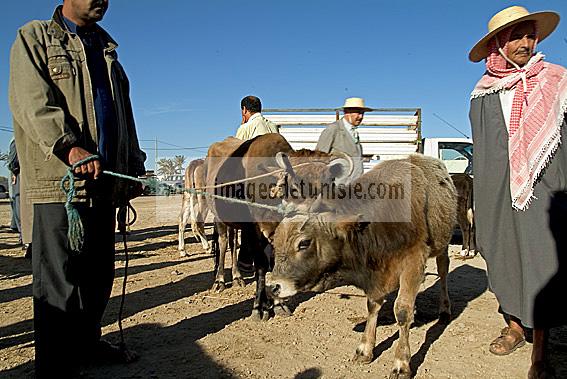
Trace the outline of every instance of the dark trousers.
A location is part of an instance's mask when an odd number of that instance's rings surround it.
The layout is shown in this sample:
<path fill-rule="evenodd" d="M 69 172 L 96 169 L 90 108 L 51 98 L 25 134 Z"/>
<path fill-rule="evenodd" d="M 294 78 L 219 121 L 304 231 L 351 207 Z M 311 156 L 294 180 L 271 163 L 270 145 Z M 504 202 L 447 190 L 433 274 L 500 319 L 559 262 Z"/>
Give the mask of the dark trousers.
<path fill-rule="evenodd" d="M 242 228 L 241 233 L 241 242 L 238 257 L 238 261 L 245 264 L 252 264 L 254 261 L 254 247 L 255 247 L 253 243 L 256 237 L 255 232 L 252 225 L 252 228 L 248 227 Z"/>
<path fill-rule="evenodd" d="M 67 235 L 68 224 L 64 204 L 35 204 L 34 211 L 32 246 L 32 261 L 34 317 L 35 359 L 36 378 L 71 377 L 77 374 L 79 363 L 88 359 L 101 335 L 101 319 L 110 297 L 114 276 L 114 208 L 108 204 L 89 206 L 82 204 L 77 206 L 83 223 L 85 235 L 82 253 L 70 252 Z"/>

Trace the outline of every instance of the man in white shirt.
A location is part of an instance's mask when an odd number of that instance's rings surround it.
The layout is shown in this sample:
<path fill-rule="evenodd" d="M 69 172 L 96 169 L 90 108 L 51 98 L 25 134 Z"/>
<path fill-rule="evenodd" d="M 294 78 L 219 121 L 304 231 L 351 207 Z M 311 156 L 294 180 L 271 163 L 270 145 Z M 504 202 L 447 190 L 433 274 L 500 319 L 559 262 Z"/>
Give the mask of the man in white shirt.
<path fill-rule="evenodd" d="M 241 100 L 242 122 L 241 126 L 237 129 L 236 137 L 242 140 L 249 140 L 257 136 L 270 133 L 278 133 L 277 126 L 262 116 L 261 111 L 261 102 L 259 98 L 255 96 L 246 96 Z"/>

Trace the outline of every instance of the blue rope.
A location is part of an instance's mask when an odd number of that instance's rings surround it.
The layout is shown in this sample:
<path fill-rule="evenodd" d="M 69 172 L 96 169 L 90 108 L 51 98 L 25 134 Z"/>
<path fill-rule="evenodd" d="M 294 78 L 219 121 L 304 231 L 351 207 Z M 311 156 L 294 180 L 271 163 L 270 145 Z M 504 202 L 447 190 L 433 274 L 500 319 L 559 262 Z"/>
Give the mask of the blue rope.
<path fill-rule="evenodd" d="M 68 224 L 68 236 L 70 250 L 78 253 L 82 251 L 84 238 L 84 228 L 78 211 L 72 203 L 76 193 L 74 173 L 74 170 L 84 164 L 94 160 L 101 159 L 96 155 L 92 155 L 77 162 L 67 169 L 67 173 L 62 179 L 60 184 L 61 188 L 66 195 L 65 209 L 67 214 Z"/>

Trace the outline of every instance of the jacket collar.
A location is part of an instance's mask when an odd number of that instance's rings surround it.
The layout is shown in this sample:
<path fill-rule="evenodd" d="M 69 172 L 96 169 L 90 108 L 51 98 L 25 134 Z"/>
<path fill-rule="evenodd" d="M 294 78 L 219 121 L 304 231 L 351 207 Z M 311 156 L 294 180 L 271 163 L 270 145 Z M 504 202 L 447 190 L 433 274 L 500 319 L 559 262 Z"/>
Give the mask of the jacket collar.
<path fill-rule="evenodd" d="M 68 35 L 75 34 L 70 32 L 65 24 L 62 13 L 62 4 L 55 9 L 55 10 L 48 28 L 48 33 L 58 39 L 63 41 L 70 36 Z M 98 25 L 95 25 L 95 29 L 101 36 L 106 51 L 110 52 L 116 49 L 118 45 L 110 36 L 105 30 Z"/>
<path fill-rule="evenodd" d="M 262 116 L 260 112 L 256 112 L 258 113 L 255 113 L 252 115 L 251 116 L 248 121 L 248 122 L 252 121 L 252 120 Z"/>

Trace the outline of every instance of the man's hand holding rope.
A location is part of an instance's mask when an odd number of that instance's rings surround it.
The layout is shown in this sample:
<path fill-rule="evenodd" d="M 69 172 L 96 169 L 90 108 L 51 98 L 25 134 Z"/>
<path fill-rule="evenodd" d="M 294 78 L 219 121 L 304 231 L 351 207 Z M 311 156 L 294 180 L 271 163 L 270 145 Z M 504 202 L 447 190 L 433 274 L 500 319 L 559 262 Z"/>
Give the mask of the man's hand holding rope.
<path fill-rule="evenodd" d="M 89 178 L 93 179 L 97 179 L 102 173 L 102 168 L 99 159 L 94 159 L 86 162 L 75 168 L 74 173 L 77 174 L 81 174 Z M 71 147 L 67 155 L 67 159 L 68 163 L 72 166 L 81 161 L 93 155 L 84 149 L 80 147 Z"/>

